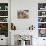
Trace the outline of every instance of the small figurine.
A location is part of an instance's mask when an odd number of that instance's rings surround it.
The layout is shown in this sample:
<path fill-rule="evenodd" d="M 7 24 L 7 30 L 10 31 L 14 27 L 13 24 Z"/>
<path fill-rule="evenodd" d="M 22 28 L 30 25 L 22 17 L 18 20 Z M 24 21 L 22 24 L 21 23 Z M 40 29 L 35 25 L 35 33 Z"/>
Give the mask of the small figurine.
<path fill-rule="evenodd" d="M 16 30 L 16 26 L 13 25 L 13 23 L 11 23 L 11 30 Z"/>
<path fill-rule="evenodd" d="M 29 27 L 29 30 L 34 30 L 35 27 L 33 25 Z"/>

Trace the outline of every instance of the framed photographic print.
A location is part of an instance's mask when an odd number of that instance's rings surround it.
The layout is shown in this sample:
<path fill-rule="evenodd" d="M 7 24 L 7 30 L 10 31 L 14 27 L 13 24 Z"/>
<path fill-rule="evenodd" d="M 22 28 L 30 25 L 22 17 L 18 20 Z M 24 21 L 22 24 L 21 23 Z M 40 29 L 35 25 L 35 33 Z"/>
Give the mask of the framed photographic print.
<path fill-rule="evenodd" d="M 18 11 L 17 12 L 17 18 L 20 19 L 28 19 L 29 17 L 29 10 L 20 10 Z"/>

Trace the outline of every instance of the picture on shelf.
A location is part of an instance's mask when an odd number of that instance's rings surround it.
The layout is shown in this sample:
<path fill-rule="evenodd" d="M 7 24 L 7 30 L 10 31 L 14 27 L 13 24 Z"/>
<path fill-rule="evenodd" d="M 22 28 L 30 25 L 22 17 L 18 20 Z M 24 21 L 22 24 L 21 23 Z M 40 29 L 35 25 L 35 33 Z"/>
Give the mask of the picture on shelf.
<path fill-rule="evenodd" d="M 5 35 L 5 37 L 8 37 L 8 23 L 0 23 L 0 35 Z"/>
<path fill-rule="evenodd" d="M 46 3 L 38 3 L 38 10 L 46 10 Z"/>
<path fill-rule="evenodd" d="M 19 10 L 18 12 L 17 10 L 17 15 L 18 19 L 28 19 L 29 17 L 29 10 Z"/>
<path fill-rule="evenodd" d="M 39 31 L 38 35 L 39 33 L 39 37 L 46 37 L 46 29 L 40 29 L 37 31 Z"/>

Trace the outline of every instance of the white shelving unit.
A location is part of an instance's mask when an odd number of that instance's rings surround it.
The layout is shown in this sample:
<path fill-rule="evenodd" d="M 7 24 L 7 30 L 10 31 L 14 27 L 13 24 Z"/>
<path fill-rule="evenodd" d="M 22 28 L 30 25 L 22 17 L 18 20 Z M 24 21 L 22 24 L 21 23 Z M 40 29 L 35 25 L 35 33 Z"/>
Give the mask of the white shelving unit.
<path fill-rule="evenodd" d="M 1 37 L 0 37 L 0 45 L 8 45 L 8 28 L 10 28 L 8 27 L 9 21 L 8 21 L 9 20 L 9 16 L 8 16 L 9 14 L 8 14 L 8 2 L 7 3 L 5 3 L 2 1 L 2 3 L 0 3 L 0 28 L 1 28 L 0 30 L 1 30 L 0 32 L 0 35 Z M 5 28 L 4 29 L 2 28 L 4 26 Z M 0 1 L 1 2 L 1 0 Z M 7 6 L 5 7 L 5 6 Z M 5 9 L 6 8 L 6 9 Z M 6 13 L 7 12 L 7 13 Z M 1 26 L 2 25 L 2 26 Z M 6 25 L 7 25 L 7 26 Z M 2 30 L 1 29 L 2 29 Z M 5 30 L 6 29 L 6 30 Z M 3 33 L 2 33 L 3 32 Z M 5 32 L 5 33 L 4 33 Z"/>
<path fill-rule="evenodd" d="M 46 3 L 39 3 L 38 6 L 38 31 L 40 35 L 40 31 L 46 31 Z M 41 36 L 45 34 L 43 34 L 42 33 L 40 37 L 46 37 L 46 34 L 45 36 Z M 45 9 L 40 9 L 40 8 L 44 8 Z"/>

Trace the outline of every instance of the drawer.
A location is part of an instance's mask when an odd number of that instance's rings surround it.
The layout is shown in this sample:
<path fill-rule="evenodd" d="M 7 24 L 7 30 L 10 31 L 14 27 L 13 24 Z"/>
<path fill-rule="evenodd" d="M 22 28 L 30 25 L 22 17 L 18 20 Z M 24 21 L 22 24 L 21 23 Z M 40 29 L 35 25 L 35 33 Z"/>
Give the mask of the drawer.
<path fill-rule="evenodd" d="M 6 38 L 2 38 L 1 36 L 0 41 L 0 45 L 8 45 L 8 39 Z"/>

